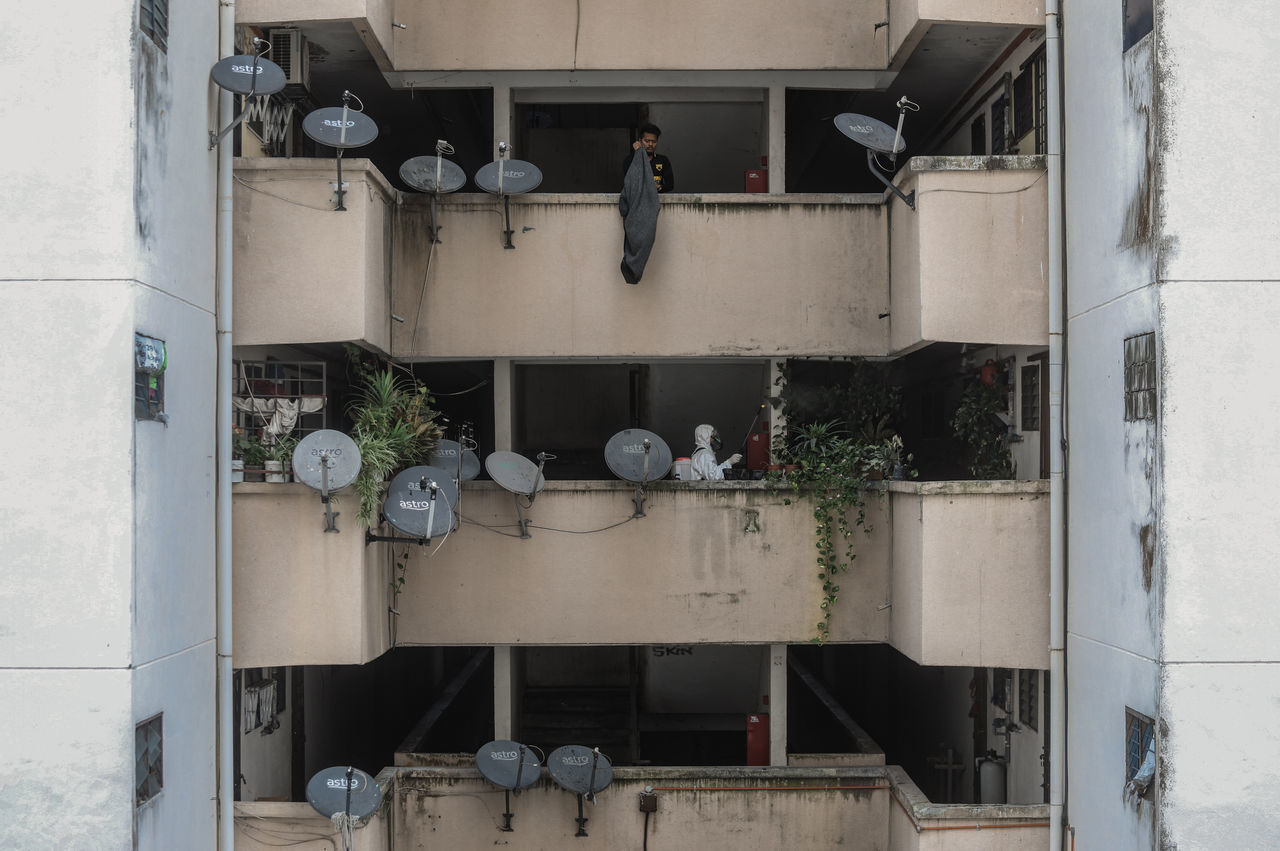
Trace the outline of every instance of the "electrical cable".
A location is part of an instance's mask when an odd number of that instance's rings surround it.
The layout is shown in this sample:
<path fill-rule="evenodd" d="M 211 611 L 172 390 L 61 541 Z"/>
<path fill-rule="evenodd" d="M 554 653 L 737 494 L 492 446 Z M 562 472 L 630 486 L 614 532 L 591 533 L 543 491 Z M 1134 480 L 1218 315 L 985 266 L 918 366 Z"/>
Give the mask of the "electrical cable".
<path fill-rule="evenodd" d="M 319 207 L 295 201 L 273 193 L 255 187 L 245 180 L 237 176 L 233 179 L 239 184 L 251 191 L 259 193 L 291 205 L 311 210 L 323 212 L 333 212 L 333 207 Z"/>

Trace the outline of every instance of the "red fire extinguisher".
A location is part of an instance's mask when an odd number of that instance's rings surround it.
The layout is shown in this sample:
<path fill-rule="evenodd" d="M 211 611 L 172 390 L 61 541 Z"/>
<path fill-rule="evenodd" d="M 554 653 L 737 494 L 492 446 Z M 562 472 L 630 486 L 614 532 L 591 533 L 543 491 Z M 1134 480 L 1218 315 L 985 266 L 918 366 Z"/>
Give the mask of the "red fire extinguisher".
<path fill-rule="evenodd" d="M 997 371 L 997 366 L 993 359 L 988 359 L 984 365 L 980 369 L 980 376 L 983 384 L 990 386 L 994 384 Z"/>

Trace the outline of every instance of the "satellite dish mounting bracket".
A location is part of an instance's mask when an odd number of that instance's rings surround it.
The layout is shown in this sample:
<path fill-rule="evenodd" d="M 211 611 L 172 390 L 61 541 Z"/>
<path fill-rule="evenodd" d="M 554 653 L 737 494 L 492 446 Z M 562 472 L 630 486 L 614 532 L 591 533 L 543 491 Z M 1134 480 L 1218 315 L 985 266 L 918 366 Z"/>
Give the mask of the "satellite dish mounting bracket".
<path fill-rule="evenodd" d="M 329 490 L 329 470 L 332 463 L 330 458 L 326 457 L 321 459 L 321 475 L 322 481 L 321 500 L 325 507 L 326 517 L 326 525 L 324 531 L 336 533 L 340 531 L 336 526 L 335 520 L 341 513 L 333 511 Z"/>
<path fill-rule="evenodd" d="M 253 65 L 251 75 L 252 81 L 249 92 L 244 96 L 248 98 L 255 97 L 258 78 L 259 62 L 264 55 L 272 49 L 270 43 L 258 37 L 253 37 L 253 43 L 255 48 Z M 238 116 L 225 128 L 219 132 L 210 131 L 208 150 L 214 150 L 226 136 L 247 118 L 248 110 L 243 108 Z"/>
<path fill-rule="evenodd" d="M 633 499 L 635 503 L 635 511 L 631 518 L 645 518 L 644 506 L 646 499 L 645 485 L 648 479 L 649 463 L 652 446 L 650 438 L 645 438 L 643 442 L 644 454 L 643 471 L 640 481 L 637 485 Z"/>
<path fill-rule="evenodd" d="M 866 153 L 869 170 L 874 177 L 882 183 L 914 211 L 915 207 L 914 201 L 915 197 L 915 193 L 914 189 L 910 194 L 905 194 L 887 178 L 882 174 L 877 165 L 875 159 L 876 153 L 869 148 Z"/>

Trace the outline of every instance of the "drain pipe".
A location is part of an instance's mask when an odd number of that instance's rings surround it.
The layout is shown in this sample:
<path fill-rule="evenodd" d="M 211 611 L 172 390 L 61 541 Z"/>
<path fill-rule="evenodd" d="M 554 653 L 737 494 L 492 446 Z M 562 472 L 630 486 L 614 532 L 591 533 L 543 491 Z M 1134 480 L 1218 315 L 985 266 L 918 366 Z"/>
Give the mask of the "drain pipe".
<path fill-rule="evenodd" d="M 216 562 L 217 754 L 218 846 L 221 851 L 234 851 L 234 756 L 236 730 L 233 715 L 232 624 L 232 507 L 230 476 L 232 431 L 231 383 L 232 375 L 232 244 L 233 141 L 228 137 L 218 147 L 217 174 L 216 251 L 216 351 L 217 355 L 216 402 L 216 503 L 215 516 Z M 235 54 L 235 0 L 219 0 L 219 57 Z M 233 94 L 220 88 L 218 126 L 229 126 L 233 118 Z"/>
<path fill-rule="evenodd" d="M 1062 64 L 1060 18 L 1060 0 L 1047 0 L 1045 8 L 1046 62 L 1046 166 L 1048 181 L 1047 224 L 1048 228 L 1049 392 L 1050 487 L 1050 635 L 1049 654 L 1051 693 L 1049 744 L 1050 766 L 1050 851 L 1062 851 L 1064 836 L 1064 781 L 1066 774 L 1066 716 L 1065 646 L 1066 579 L 1065 460 L 1066 437 L 1062 404 L 1066 391 L 1064 380 L 1064 322 L 1065 302 L 1062 139 Z"/>

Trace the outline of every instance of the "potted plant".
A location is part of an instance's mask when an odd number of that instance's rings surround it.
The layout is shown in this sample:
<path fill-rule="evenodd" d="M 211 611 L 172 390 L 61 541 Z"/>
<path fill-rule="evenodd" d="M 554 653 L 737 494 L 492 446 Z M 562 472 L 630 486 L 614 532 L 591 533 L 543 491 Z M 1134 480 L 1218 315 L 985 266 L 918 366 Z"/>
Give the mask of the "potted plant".
<path fill-rule="evenodd" d="M 903 480 L 916 477 L 916 471 L 910 467 L 913 457 L 911 453 L 904 453 L 904 446 L 901 436 L 895 434 L 867 447 L 866 451 L 870 466 L 873 470 L 878 472 L 885 478 L 896 480 Z"/>
<path fill-rule="evenodd" d="M 232 453 L 233 457 L 233 481 L 262 481 L 263 467 L 266 457 L 266 447 L 255 432 L 246 432 L 237 428 L 233 435 Z M 241 472 L 240 479 L 236 480 L 234 469 L 236 460 L 240 461 Z"/>
<path fill-rule="evenodd" d="M 970 382 L 963 395 L 952 421 L 953 432 L 969 449 L 969 471 L 977 479 L 1010 479 L 1014 477 L 1014 466 L 1007 442 L 1008 428 L 997 414 L 1005 409 L 1008 395 L 1002 386 L 978 380 Z"/>
<path fill-rule="evenodd" d="M 266 448 L 266 457 L 264 464 L 266 481 L 270 483 L 284 483 L 290 480 L 291 463 L 293 452 L 299 440 L 289 435 L 285 435 L 277 438 L 275 442 Z"/>

